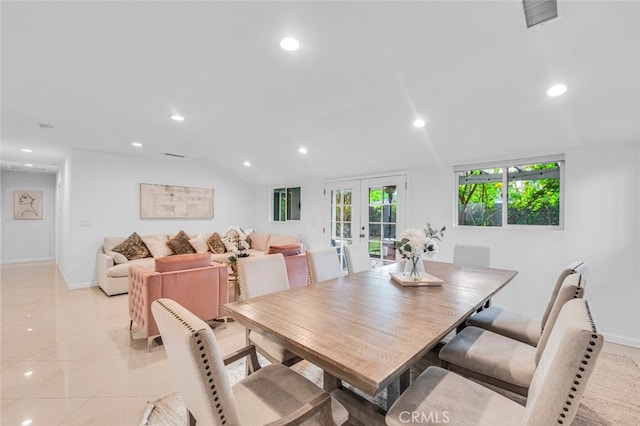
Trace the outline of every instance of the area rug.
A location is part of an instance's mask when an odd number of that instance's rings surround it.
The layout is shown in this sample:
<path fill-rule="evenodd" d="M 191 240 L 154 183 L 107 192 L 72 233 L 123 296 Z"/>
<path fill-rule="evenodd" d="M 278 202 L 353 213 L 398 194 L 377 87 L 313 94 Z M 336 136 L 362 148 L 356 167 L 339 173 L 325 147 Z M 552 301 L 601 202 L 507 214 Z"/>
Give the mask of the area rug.
<path fill-rule="evenodd" d="M 587 426 L 608 425 L 640 425 L 640 369 L 632 359 L 624 356 L 603 352 L 600 356 L 581 402 L 573 425 Z M 185 407 L 177 392 L 148 404 L 142 425 L 159 426 L 181 426 L 187 424 Z M 322 370 L 305 360 L 291 367 L 318 385 L 322 387 Z M 244 377 L 245 365 L 243 359 L 227 366 L 233 384 Z M 412 379 L 418 375 L 428 366 L 437 363 L 437 356 L 429 355 L 411 369 Z M 372 403 L 384 408 L 386 394 L 383 392 L 374 399 L 368 398 Z M 524 404 L 524 398 L 515 394 L 504 393 L 509 397 Z M 260 359 L 261 366 L 269 363 L 264 359 Z"/>

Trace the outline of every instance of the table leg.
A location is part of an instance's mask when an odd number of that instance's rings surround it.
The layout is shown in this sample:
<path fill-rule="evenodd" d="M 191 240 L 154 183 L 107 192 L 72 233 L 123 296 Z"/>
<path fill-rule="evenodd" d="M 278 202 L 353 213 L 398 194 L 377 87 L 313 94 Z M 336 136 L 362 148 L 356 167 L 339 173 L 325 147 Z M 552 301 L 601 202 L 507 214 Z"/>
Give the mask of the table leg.
<path fill-rule="evenodd" d="M 340 387 L 341 387 L 341 380 L 340 380 L 332 375 L 324 371 L 323 374 L 323 388 L 326 392 L 330 392 Z"/>
<path fill-rule="evenodd" d="M 410 383 L 410 371 L 408 368 L 402 372 L 398 379 L 389 385 L 387 387 L 387 410 L 389 410 L 393 404 L 405 390 L 409 387 Z"/>

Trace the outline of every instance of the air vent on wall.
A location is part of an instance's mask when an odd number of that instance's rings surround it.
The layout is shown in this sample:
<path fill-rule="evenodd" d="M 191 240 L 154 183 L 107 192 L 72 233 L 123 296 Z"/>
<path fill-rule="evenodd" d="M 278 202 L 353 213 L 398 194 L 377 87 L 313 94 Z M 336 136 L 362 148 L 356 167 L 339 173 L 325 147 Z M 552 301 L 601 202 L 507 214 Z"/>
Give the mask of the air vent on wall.
<path fill-rule="evenodd" d="M 178 154 L 168 153 L 163 153 L 163 155 L 171 157 L 180 158 L 185 158 L 186 156 Z"/>
<path fill-rule="evenodd" d="M 526 20 L 527 28 L 530 28 L 556 18 L 558 17 L 558 13 L 557 0 L 522 0 Z"/>

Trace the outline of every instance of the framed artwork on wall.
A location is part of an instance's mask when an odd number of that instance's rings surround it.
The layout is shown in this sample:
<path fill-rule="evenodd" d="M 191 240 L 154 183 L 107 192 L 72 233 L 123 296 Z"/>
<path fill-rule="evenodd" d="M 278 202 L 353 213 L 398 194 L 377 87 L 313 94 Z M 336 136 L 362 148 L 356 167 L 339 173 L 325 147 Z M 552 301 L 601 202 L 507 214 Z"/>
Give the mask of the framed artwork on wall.
<path fill-rule="evenodd" d="M 213 219 L 213 208 L 214 190 L 207 188 L 186 187 L 169 185 L 148 184 L 140 183 L 140 219 L 159 219 L 178 218 L 201 219 Z"/>
<path fill-rule="evenodd" d="M 38 190 L 16 190 L 14 193 L 14 220 L 42 220 L 42 216 L 43 212 L 42 208 L 43 200 L 43 192 Z"/>

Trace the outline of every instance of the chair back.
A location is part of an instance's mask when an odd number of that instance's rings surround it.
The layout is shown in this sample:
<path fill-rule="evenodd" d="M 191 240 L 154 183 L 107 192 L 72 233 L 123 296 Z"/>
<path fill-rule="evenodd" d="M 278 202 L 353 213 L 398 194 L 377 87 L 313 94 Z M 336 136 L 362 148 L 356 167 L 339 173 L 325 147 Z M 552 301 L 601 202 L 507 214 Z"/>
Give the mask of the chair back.
<path fill-rule="evenodd" d="M 170 299 L 162 298 L 152 302 L 152 312 L 160 331 L 169 362 L 173 371 L 180 395 L 186 407 L 196 420 L 197 424 L 219 426 L 240 423 L 235 400 L 219 346 L 212 330 L 207 324 L 178 303 Z"/>
<path fill-rule="evenodd" d="M 372 265 L 368 249 L 368 244 L 364 243 L 349 245 L 344 246 L 348 273 L 355 273 L 371 269 Z"/>
<path fill-rule="evenodd" d="M 335 247 L 330 247 L 330 248 L 307 250 L 307 258 L 309 265 L 310 281 L 312 284 L 336 278 L 342 275 L 342 271 L 337 251 Z"/>
<path fill-rule="evenodd" d="M 561 287 L 564 281 L 567 276 L 573 274 L 578 273 L 586 277 L 588 270 L 587 264 L 583 261 L 575 261 L 567 266 L 559 275 L 557 279 L 549 299 L 545 308 L 544 314 L 541 318 L 541 325 L 543 329 L 547 322 L 552 309 L 556 298 Z"/>
<path fill-rule="evenodd" d="M 564 304 L 550 337 L 547 347 L 534 374 L 530 387 L 524 415 L 524 425 L 532 425 L 571 424 L 577 412 L 582 397 L 604 342 L 602 336 L 597 333 L 586 299 L 574 299 Z"/>
<path fill-rule="evenodd" d="M 490 267 L 491 249 L 489 246 L 473 245 L 459 244 L 455 244 L 454 249 L 454 254 L 453 263 L 459 266 L 476 269 L 485 269 Z"/>
<path fill-rule="evenodd" d="M 560 288 L 551 310 L 548 320 L 543 330 L 537 346 L 535 362 L 538 363 L 542 356 L 551 334 L 556 323 L 559 315 L 564 305 L 569 301 L 573 299 L 581 299 L 584 295 L 584 287 L 586 283 L 586 278 L 582 275 L 577 273 L 568 275 Z"/>
<path fill-rule="evenodd" d="M 241 297 L 245 300 L 279 291 L 290 289 L 284 257 L 281 253 L 268 255 L 252 256 L 238 259 L 238 272 Z"/>

